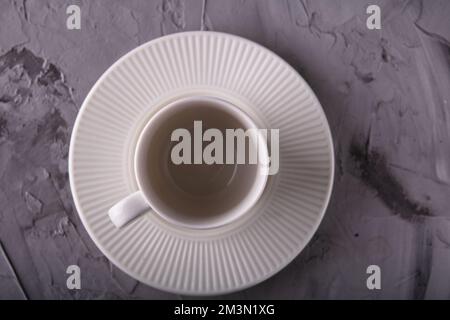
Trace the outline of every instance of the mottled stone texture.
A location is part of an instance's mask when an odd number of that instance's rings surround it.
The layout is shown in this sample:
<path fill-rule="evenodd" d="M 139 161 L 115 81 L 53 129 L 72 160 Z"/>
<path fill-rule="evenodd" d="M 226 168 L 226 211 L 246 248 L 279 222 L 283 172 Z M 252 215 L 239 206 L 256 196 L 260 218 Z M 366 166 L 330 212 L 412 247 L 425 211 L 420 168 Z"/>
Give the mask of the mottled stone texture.
<path fill-rule="evenodd" d="M 323 105 L 335 139 L 336 177 L 334 192 L 325 219 L 310 244 L 290 265 L 275 276 L 260 285 L 222 298 L 299 298 L 303 299 L 330 298 L 397 299 L 450 298 L 450 138 L 450 2 L 446 0 L 319 0 L 287 1 L 265 0 L 165 0 L 161 1 L 131 0 L 62 1 L 58 0 L 5 0 L 0 2 L 0 241 L 4 250 L 0 250 L 0 298 L 60 299 L 145 298 L 183 298 L 153 289 L 132 279 L 111 265 L 89 238 L 76 213 L 69 189 L 67 166 L 70 133 L 78 110 L 89 89 L 106 69 L 121 56 L 140 44 L 166 34 L 188 30 L 215 30 L 244 36 L 273 50 L 299 71 L 314 89 Z M 65 28 L 66 6 L 77 3 L 82 9 L 82 31 L 70 31 Z M 365 26 L 365 8 L 370 4 L 378 4 L 382 9 L 382 30 L 369 31 Z M 66 267 L 77 263 L 82 269 L 82 290 L 69 291 L 66 287 Z M 369 291 L 366 287 L 366 267 L 377 263 L 382 269 L 382 290 Z"/>

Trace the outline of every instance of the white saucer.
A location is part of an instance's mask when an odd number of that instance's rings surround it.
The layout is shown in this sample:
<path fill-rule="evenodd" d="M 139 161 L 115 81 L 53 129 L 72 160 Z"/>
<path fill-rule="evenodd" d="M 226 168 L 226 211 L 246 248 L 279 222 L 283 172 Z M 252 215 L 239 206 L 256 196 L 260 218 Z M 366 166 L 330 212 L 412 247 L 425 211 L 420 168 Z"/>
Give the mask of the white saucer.
<path fill-rule="evenodd" d="M 69 168 L 71 188 L 79 215 L 90 236 L 105 255 L 122 270 L 142 282 L 154 287 L 179 294 L 204 295 L 228 293 L 257 284 L 279 271 L 301 252 L 320 224 L 330 197 L 334 173 L 334 162 L 332 141 L 328 124 L 320 104 L 310 88 L 294 69 L 266 48 L 240 37 L 214 32 L 189 32 L 175 34 L 154 40 L 135 49 L 116 62 L 95 84 L 81 108 L 75 124 L 70 145 Z M 133 151 L 140 130 L 151 116 L 164 105 L 179 98 L 193 95 L 205 95 L 222 97 L 243 109 L 263 128 L 280 128 L 280 172 L 272 177 L 262 197 L 252 212 L 231 224 L 215 229 L 194 231 L 173 225 L 154 214 L 145 214 L 121 229 L 114 228 L 106 213 L 112 205 L 137 189 L 132 167 Z"/>

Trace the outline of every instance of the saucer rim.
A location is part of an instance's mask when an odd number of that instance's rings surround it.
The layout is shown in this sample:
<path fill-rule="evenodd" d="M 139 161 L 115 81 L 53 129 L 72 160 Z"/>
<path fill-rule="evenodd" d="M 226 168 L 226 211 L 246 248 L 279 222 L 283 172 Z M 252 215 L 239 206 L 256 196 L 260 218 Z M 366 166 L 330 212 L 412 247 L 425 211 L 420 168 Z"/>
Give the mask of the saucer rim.
<path fill-rule="evenodd" d="M 202 296 L 221 295 L 239 291 L 252 287 L 270 278 L 290 264 L 304 249 L 309 243 L 317 231 L 322 222 L 330 201 L 335 180 L 335 162 L 334 145 L 329 122 L 321 104 L 315 93 L 306 81 L 292 66 L 279 56 L 264 46 L 245 38 L 228 33 L 212 31 L 186 31 L 172 34 L 156 38 L 140 45 L 123 55 L 112 64 L 97 80 L 86 96 L 79 110 L 72 130 L 69 149 L 68 166 L 70 187 L 73 200 L 79 217 L 88 234 L 99 249 L 114 265 L 127 274 L 139 281 L 154 288 L 171 293 L 192 296 Z M 325 129 L 328 145 L 328 152 L 330 156 L 329 162 L 329 167 L 330 173 L 325 197 L 317 221 L 311 229 L 308 235 L 304 239 L 303 243 L 296 248 L 281 266 L 274 268 L 262 276 L 252 281 L 246 282 L 231 288 L 227 289 L 212 290 L 203 292 L 197 291 L 175 289 L 152 282 L 136 273 L 129 270 L 118 261 L 100 242 L 82 212 L 78 194 L 75 184 L 74 169 L 74 156 L 75 144 L 77 133 L 85 111 L 91 100 L 98 88 L 119 65 L 137 52 L 145 49 L 157 43 L 171 38 L 192 36 L 192 35 L 206 34 L 212 35 L 223 36 L 236 39 L 256 47 L 282 64 L 283 68 L 287 68 L 294 73 L 304 86 L 309 95 L 317 106 L 325 125 Z M 273 188 L 277 188 L 276 184 Z"/>

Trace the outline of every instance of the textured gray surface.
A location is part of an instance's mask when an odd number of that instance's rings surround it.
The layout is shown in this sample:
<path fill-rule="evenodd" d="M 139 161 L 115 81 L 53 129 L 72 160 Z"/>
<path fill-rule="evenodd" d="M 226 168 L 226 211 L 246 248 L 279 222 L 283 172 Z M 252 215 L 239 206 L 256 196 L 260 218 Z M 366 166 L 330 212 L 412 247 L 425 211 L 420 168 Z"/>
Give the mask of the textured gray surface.
<path fill-rule="evenodd" d="M 156 290 L 135 281 L 112 266 L 90 240 L 75 211 L 68 184 L 67 159 L 70 134 L 79 107 L 91 87 L 103 72 L 122 55 L 140 44 L 165 34 L 189 30 L 214 30 L 244 36 L 269 48 L 285 59 L 299 71 L 314 89 L 323 105 L 335 139 L 336 159 L 336 179 L 334 191 L 325 219 L 308 247 L 287 267 L 274 277 L 255 287 L 222 298 L 253 298 L 332 298 L 395 299 L 450 298 L 450 215 L 448 211 L 450 191 L 450 2 L 446 0 L 417 1 L 397 0 L 319 0 L 287 1 L 265 0 L 211 0 L 119 1 L 1 0 L 0 5 L 0 241 L 6 254 L 0 256 L 0 298 L 20 298 L 22 288 L 30 299 L 113 298 L 184 298 Z M 382 30 L 369 31 L 365 25 L 365 8 L 370 4 L 379 4 L 382 9 Z M 65 28 L 66 6 L 80 4 L 82 12 L 82 31 L 70 31 Z M 382 290 L 369 291 L 366 287 L 366 267 L 371 264 L 380 265 L 382 272 Z M 80 265 L 82 274 L 82 290 L 69 291 L 66 287 L 66 267 L 71 264 Z"/>

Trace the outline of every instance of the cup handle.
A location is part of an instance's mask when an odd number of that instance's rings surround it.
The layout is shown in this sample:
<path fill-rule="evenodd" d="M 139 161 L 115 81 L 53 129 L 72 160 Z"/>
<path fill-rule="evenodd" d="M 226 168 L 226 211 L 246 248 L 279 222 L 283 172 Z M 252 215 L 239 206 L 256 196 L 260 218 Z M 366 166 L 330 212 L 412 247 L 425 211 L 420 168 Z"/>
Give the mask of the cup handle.
<path fill-rule="evenodd" d="M 108 214 L 113 224 L 118 228 L 122 227 L 137 217 L 150 209 L 149 205 L 140 191 L 137 191 L 128 196 L 121 200 L 108 210 Z"/>

